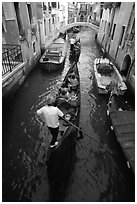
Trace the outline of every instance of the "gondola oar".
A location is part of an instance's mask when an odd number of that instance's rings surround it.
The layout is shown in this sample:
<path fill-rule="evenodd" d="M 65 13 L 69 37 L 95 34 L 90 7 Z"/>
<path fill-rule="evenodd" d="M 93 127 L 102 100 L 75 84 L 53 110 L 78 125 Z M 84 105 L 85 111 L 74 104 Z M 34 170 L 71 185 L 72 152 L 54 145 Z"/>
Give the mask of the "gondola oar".
<path fill-rule="evenodd" d="M 92 140 L 97 143 L 100 147 L 100 151 L 103 153 L 107 151 L 108 152 L 111 154 L 117 154 L 113 152 L 105 145 L 103 145 L 98 142 L 93 138 L 87 134 L 88 133 L 83 132 L 83 130 L 74 124 L 64 118 L 63 119 L 71 125 L 73 126 L 81 132 L 79 132 L 80 136 L 80 137 L 77 138 L 80 139 L 84 137 L 82 136 L 83 134 L 87 136 Z"/>

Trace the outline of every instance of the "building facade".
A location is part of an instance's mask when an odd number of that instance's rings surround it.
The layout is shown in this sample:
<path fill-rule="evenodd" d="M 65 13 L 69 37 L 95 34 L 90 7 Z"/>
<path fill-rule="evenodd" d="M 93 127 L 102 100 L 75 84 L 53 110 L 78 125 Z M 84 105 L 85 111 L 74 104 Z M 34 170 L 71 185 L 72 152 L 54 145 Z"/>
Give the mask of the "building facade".
<path fill-rule="evenodd" d="M 111 2 L 113 3 L 108 2 L 110 3 L 105 3 L 103 11 L 97 39 L 99 43 L 107 54 L 108 54 L 111 59 L 117 66 L 127 84 L 135 94 L 135 2 Z"/>
<path fill-rule="evenodd" d="M 95 25 L 99 26 L 102 15 L 102 11 L 103 11 L 101 2 L 96 2 L 92 3 L 89 3 L 88 10 L 88 22 L 91 23 L 95 24 Z"/>
<path fill-rule="evenodd" d="M 2 33 L 2 44 L 19 45 L 21 45 L 22 54 L 23 58 L 23 61 L 27 61 L 29 65 L 30 64 L 38 57 L 40 56 L 40 46 L 39 37 L 38 26 L 36 8 L 37 10 L 36 5 L 35 3 L 17 2 L 11 3 L 13 2 L 3 2 L 2 6 L 3 14 L 2 12 L 3 17 L 2 28 L 3 26 Z"/>
<path fill-rule="evenodd" d="M 46 47 L 50 41 L 52 44 L 52 40 L 58 35 L 60 31 L 60 27 L 67 25 L 67 4 L 56 2 L 3 2 L 2 5 L 2 66 L 3 64 L 2 73 L 2 84 L 3 96 L 6 96 L 13 92 L 23 83 L 24 79 L 40 58 L 42 49 Z"/>
<path fill-rule="evenodd" d="M 76 22 L 77 10 L 77 3 L 75 2 L 68 2 L 68 24 L 70 24 Z"/>
<path fill-rule="evenodd" d="M 45 45 L 47 44 L 49 40 L 53 38 L 54 36 L 58 36 L 59 32 L 60 32 L 60 28 L 66 26 L 67 24 L 67 4 L 62 2 L 46 2 L 40 3 L 42 2 L 37 2 L 37 6 L 38 20 L 40 37 L 40 41 L 41 51 L 43 48 L 43 50 L 45 49 Z M 41 11 L 42 9 L 42 13 Z"/>
<path fill-rule="evenodd" d="M 33 2 L 30 3 L 26 2 L 3 2 L 2 5 L 2 91 L 2 95 L 5 96 L 16 90 L 23 82 L 26 76 L 34 66 L 37 62 L 41 54 L 40 45 L 40 41 L 38 25 L 37 12 L 37 4 Z"/>
<path fill-rule="evenodd" d="M 102 11 L 102 6 L 101 2 L 77 2 L 76 7 L 77 12 L 76 13 L 77 17 L 76 21 L 79 22 L 86 22 L 94 24 L 98 26 L 99 26 L 100 22 L 101 15 Z"/>

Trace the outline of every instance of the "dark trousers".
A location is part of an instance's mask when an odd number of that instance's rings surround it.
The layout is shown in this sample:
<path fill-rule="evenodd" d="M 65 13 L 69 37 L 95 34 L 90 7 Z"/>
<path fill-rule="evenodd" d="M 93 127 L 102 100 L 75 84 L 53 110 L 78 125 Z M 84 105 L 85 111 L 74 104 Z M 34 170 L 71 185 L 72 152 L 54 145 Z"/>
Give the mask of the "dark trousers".
<path fill-rule="evenodd" d="M 71 44 L 70 46 L 70 50 L 73 51 L 74 49 L 74 44 Z"/>
<path fill-rule="evenodd" d="M 58 133 L 59 129 L 59 127 L 55 128 L 49 127 L 47 128 L 49 129 L 52 136 L 52 141 L 51 139 L 50 145 L 54 145 L 57 140 Z"/>

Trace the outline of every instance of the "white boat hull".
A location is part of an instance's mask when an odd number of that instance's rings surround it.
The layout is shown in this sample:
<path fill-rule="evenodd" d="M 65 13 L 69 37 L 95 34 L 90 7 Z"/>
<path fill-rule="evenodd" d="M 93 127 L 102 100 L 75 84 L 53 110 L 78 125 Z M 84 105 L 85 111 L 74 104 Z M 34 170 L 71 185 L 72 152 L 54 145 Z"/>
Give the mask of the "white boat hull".
<path fill-rule="evenodd" d="M 115 83 L 116 88 L 117 86 L 117 92 L 119 95 L 123 95 L 127 89 L 127 88 L 124 82 L 123 81 L 122 77 L 117 69 L 109 60 L 105 58 L 106 59 L 100 58 L 96 58 L 94 64 L 94 69 L 96 81 L 97 82 L 98 90 L 99 94 L 108 94 L 110 90 L 109 91 L 109 86 L 113 86 L 110 84 L 114 83 L 113 84 Z M 99 70 L 99 66 L 101 66 L 101 70 L 103 70 L 103 65 L 104 67 L 104 71 L 100 72 Z M 111 69 L 109 71 L 109 65 Z M 107 72 L 108 70 L 108 74 Z"/>

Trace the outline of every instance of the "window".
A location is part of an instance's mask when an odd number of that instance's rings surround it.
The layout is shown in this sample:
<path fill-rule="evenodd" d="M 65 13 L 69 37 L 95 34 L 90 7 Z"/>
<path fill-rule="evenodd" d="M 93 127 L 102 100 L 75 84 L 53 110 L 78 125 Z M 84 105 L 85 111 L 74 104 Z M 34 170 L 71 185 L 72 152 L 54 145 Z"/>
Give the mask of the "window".
<path fill-rule="evenodd" d="M 131 39 L 131 42 L 134 38 L 135 34 L 135 20 L 134 20 L 131 31 L 129 38 L 130 41 Z"/>
<path fill-rule="evenodd" d="M 112 34 L 111 38 L 113 41 L 115 30 L 116 26 L 115 22 L 114 24 Z"/>
<path fill-rule="evenodd" d="M 124 34 L 125 30 L 125 26 L 122 26 L 122 28 L 120 38 L 119 45 L 121 46 Z"/>
<path fill-rule="evenodd" d="M 110 25 L 110 21 L 108 24 L 108 37 L 110 37 L 111 32 Z"/>
<path fill-rule="evenodd" d="M 56 8 L 56 2 L 51 2 L 51 4 L 52 8 Z"/>
<path fill-rule="evenodd" d="M 44 24 L 45 36 L 46 34 L 46 20 L 44 18 Z"/>
<path fill-rule="evenodd" d="M 103 10 L 101 7 L 100 16 L 100 20 L 102 18 Z"/>
<path fill-rule="evenodd" d="M 49 18 L 49 32 L 51 32 L 51 26 L 50 23 L 51 25 L 51 20 Z"/>
<path fill-rule="evenodd" d="M 18 23 L 19 33 L 21 34 L 23 29 L 20 15 L 19 4 L 18 2 L 14 2 L 14 6 L 16 15 L 17 23 Z"/>
<path fill-rule="evenodd" d="M 6 22 L 4 12 L 3 5 L 2 7 L 2 32 L 6 32 Z"/>
<path fill-rule="evenodd" d="M 5 32 L 4 26 L 2 21 L 2 32 Z"/>
<path fill-rule="evenodd" d="M 105 33 L 106 25 L 106 21 L 104 21 L 104 24 L 103 33 Z"/>
<path fill-rule="evenodd" d="M 30 25 L 32 22 L 32 11 L 31 4 L 29 3 L 27 3 L 27 6 L 29 15 Z"/>
<path fill-rule="evenodd" d="M 47 9 L 47 5 L 46 7 L 45 3 L 43 3 L 43 11 L 46 11 Z"/>
<path fill-rule="evenodd" d="M 5 19 L 4 21 L 2 18 L 2 32 L 7 32 L 6 25 Z"/>
<path fill-rule="evenodd" d="M 52 19 L 52 24 L 54 24 L 54 16 Z"/>
<path fill-rule="evenodd" d="M 35 54 L 36 50 L 35 41 L 34 43 L 33 41 L 33 51 Z"/>

